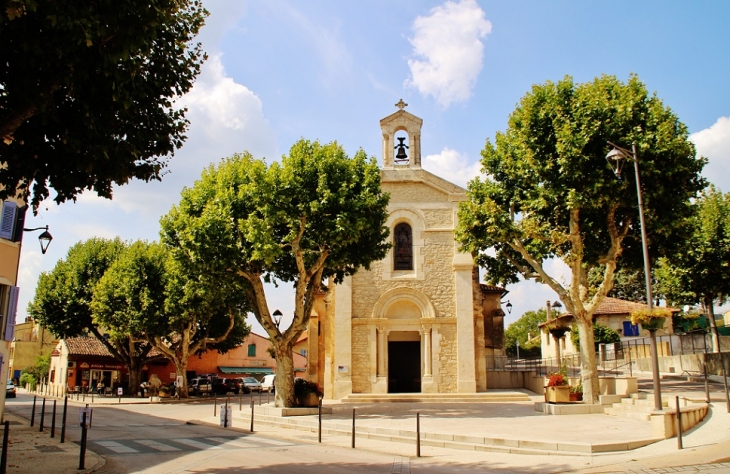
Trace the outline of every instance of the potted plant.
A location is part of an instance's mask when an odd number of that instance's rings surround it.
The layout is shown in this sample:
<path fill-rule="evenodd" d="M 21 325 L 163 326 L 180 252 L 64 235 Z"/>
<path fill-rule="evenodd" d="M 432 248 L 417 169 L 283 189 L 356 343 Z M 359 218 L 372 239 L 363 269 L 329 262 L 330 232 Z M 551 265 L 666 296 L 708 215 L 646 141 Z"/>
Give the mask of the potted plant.
<path fill-rule="evenodd" d="M 545 401 L 549 403 L 566 403 L 570 401 L 570 388 L 566 379 L 565 375 L 559 372 L 549 373 L 547 383 L 545 387 Z"/>
<path fill-rule="evenodd" d="M 583 390 L 582 383 L 580 382 L 576 385 L 571 387 L 570 389 L 570 393 L 569 397 L 570 401 L 582 401 L 583 399 Z"/>
<path fill-rule="evenodd" d="M 294 388 L 295 396 L 297 400 L 297 405 L 301 407 L 314 407 L 318 406 L 319 398 L 322 394 L 316 383 L 308 381 L 302 378 L 295 378 Z"/>
<path fill-rule="evenodd" d="M 666 308 L 653 308 L 651 314 L 647 309 L 636 310 L 631 313 L 631 323 L 635 325 L 640 323 L 643 329 L 651 331 L 655 331 L 663 328 L 666 317 L 671 317 L 671 312 Z"/>
<path fill-rule="evenodd" d="M 171 387 L 167 385 L 163 385 L 159 387 L 158 397 L 163 398 L 169 398 L 171 395 Z"/>

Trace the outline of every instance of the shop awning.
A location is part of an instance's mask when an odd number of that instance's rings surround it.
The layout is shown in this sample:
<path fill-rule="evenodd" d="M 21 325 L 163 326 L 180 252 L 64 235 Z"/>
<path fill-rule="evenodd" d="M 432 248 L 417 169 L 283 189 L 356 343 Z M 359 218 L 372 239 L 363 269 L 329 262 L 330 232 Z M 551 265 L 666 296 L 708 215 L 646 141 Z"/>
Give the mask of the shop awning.
<path fill-rule="evenodd" d="M 274 372 L 273 368 L 263 367 L 226 367 L 218 366 L 221 373 L 228 374 L 273 374 Z"/>

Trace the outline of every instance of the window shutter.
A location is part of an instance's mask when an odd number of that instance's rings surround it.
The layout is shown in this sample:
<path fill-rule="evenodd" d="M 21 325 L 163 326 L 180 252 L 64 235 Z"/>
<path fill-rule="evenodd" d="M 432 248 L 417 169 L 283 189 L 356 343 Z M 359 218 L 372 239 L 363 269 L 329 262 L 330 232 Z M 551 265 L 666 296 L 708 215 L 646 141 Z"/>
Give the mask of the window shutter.
<path fill-rule="evenodd" d="M 18 210 L 17 204 L 11 201 L 3 201 L 2 206 L 2 214 L 0 217 L 0 238 L 11 240 L 13 240 L 15 232 L 16 219 Z"/>
<path fill-rule="evenodd" d="M 4 337 L 4 341 L 12 341 L 14 338 L 14 330 L 16 318 L 19 293 L 19 287 L 11 286 L 9 289 L 9 296 L 7 308 L 7 313 Z"/>

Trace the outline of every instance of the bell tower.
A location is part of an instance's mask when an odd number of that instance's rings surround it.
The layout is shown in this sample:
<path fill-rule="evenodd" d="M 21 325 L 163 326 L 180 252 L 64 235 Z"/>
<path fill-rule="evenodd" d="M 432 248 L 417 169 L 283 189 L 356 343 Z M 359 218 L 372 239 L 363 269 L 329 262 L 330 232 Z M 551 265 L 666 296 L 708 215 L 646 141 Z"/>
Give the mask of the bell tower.
<path fill-rule="evenodd" d="M 399 110 L 380 121 L 383 140 L 383 169 L 395 169 L 403 167 L 412 168 L 421 168 L 421 148 L 420 141 L 423 120 L 404 110 L 407 104 L 401 99 L 396 105 Z M 404 132 L 406 136 L 395 136 L 399 132 Z"/>

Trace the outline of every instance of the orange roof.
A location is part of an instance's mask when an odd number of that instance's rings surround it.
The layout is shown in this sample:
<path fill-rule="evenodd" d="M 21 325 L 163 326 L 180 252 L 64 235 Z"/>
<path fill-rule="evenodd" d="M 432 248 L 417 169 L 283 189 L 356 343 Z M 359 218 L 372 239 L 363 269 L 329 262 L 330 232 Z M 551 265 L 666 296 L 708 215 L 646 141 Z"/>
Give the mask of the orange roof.
<path fill-rule="evenodd" d="M 620 315 L 629 315 L 636 310 L 646 309 L 647 305 L 644 303 L 638 303 L 619 299 L 611 297 L 606 297 L 599 305 L 593 315 L 593 319 L 599 316 Z M 563 318 L 569 320 L 573 318 L 571 313 L 566 313 L 552 319 Z M 681 310 L 674 308 L 666 308 L 673 313 L 679 312 Z M 548 323 L 547 322 L 539 324 L 539 328 Z"/>
<path fill-rule="evenodd" d="M 497 286 L 480 283 L 480 289 L 484 292 L 495 292 L 505 294 L 509 292 L 504 289 L 504 288 Z"/>
<path fill-rule="evenodd" d="M 70 355 L 80 355 L 106 357 L 113 357 L 104 344 L 95 337 L 73 337 L 65 339 Z"/>

